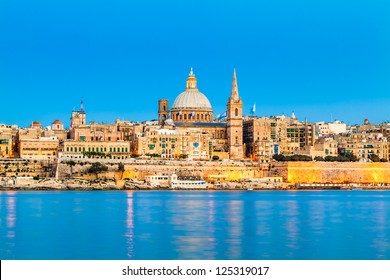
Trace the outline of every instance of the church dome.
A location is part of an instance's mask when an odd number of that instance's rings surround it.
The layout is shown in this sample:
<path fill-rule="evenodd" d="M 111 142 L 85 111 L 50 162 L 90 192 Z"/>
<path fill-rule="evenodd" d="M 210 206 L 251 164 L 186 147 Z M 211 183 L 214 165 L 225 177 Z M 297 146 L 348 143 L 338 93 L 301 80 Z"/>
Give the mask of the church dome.
<path fill-rule="evenodd" d="M 186 90 L 177 96 L 172 106 L 171 111 L 171 117 L 174 122 L 208 122 L 212 121 L 212 117 L 213 113 L 212 108 L 210 102 L 206 96 L 198 90 L 197 85 L 197 81 L 191 67 L 191 70 L 186 83 Z"/>
<path fill-rule="evenodd" d="M 33 128 L 42 128 L 42 126 L 40 122 L 38 121 L 33 121 L 30 127 Z"/>
<path fill-rule="evenodd" d="M 207 97 L 202 93 L 197 90 L 187 89 L 187 90 L 183 92 L 179 95 L 176 98 L 172 106 L 172 109 L 212 109 L 211 105 Z"/>
<path fill-rule="evenodd" d="M 172 106 L 172 110 L 179 109 L 191 109 L 208 110 L 212 110 L 211 104 L 206 96 L 198 90 L 197 85 L 197 80 L 193 72 L 192 67 L 186 83 L 186 90 L 177 96 Z"/>

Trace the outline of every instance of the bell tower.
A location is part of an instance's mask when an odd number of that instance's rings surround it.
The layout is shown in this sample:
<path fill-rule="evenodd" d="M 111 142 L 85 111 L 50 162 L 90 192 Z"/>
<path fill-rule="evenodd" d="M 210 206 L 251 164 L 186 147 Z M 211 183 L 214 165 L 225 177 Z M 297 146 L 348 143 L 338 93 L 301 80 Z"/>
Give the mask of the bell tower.
<path fill-rule="evenodd" d="M 243 130 L 242 107 L 243 107 L 242 100 L 239 96 L 238 89 L 236 74 L 236 70 L 234 69 L 233 79 L 232 84 L 231 94 L 228 100 L 227 107 L 227 131 L 229 151 L 229 155 L 230 159 L 241 159 L 244 157 L 243 148 Z"/>
<path fill-rule="evenodd" d="M 159 125 L 163 125 L 165 120 L 169 118 L 169 114 L 168 105 L 169 105 L 168 100 L 164 99 L 160 99 L 158 102 L 158 121 Z"/>
<path fill-rule="evenodd" d="M 72 128 L 81 126 L 86 125 L 86 114 L 84 110 L 84 103 L 82 98 L 80 105 L 80 110 L 78 111 L 72 111 L 70 127 Z"/>

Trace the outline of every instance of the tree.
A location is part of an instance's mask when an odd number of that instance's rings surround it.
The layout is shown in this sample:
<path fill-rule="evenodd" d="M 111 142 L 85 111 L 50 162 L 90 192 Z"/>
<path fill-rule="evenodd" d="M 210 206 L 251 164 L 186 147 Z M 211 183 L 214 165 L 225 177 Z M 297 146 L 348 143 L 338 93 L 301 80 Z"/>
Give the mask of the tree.
<path fill-rule="evenodd" d="M 125 171 L 125 167 L 123 163 L 119 163 L 118 166 L 118 171 L 121 172 L 121 176 L 120 179 L 122 179 L 124 171 Z"/>
<path fill-rule="evenodd" d="M 325 161 L 325 159 L 324 158 L 320 156 L 317 156 L 313 159 L 316 161 Z"/>
<path fill-rule="evenodd" d="M 96 174 L 96 178 L 98 178 L 98 174 L 102 172 L 104 172 L 108 170 L 108 167 L 104 165 L 99 162 L 94 162 L 88 170 L 89 173 L 92 173 Z"/>
<path fill-rule="evenodd" d="M 273 159 L 274 159 L 279 162 L 280 161 L 285 161 L 285 156 L 280 154 L 275 154 L 273 155 Z"/>
<path fill-rule="evenodd" d="M 369 159 L 373 162 L 380 162 L 380 159 L 378 155 L 374 154 L 370 154 L 369 157 Z"/>
<path fill-rule="evenodd" d="M 73 168 L 76 164 L 76 162 L 72 161 L 67 161 L 66 164 L 70 167 L 71 171 L 71 178 L 73 175 Z"/>
<path fill-rule="evenodd" d="M 332 162 L 336 161 L 336 157 L 331 156 L 327 156 L 323 159 L 327 162 Z"/>
<path fill-rule="evenodd" d="M 281 162 L 288 161 L 312 161 L 312 157 L 307 155 L 298 155 L 286 156 L 279 154 L 275 154 L 274 156 L 273 154 L 273 159 L 275 159 L 277 161 L 283 161 Z"/>

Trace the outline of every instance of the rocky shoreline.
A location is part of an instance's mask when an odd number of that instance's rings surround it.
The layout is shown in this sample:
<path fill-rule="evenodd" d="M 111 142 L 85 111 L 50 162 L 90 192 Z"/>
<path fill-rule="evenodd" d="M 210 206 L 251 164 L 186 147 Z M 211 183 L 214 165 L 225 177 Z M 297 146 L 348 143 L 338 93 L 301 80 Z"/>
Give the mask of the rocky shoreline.
<path fill-rule="evenodd" d="M 165 187 L 154 188 L 148 185 L 142 180 L 127 179 L 118 181 L 114 179 L 96 179 L 92 180 L 84 179 L 73 179 L 57 180 L 53 178 L 46 178 L 38 180 L 30 179 L 16 180 L 12 179 L 2 178 L 0 181 L 0 190 L 24 191 L 29 190 L 34 191 L 51 190 L 49 191 L 58 190 L 81 191 L 104 190 L 172 190 L 171 188 Z M 360 184 L 294 184 L 282 183 L 274 184 L 270 183 L 228 182 L 224 182 L 216 184 L 210 184 L 208 190 L 230 190 L 235 191 L 246 190 L 250 191 L 263 190 L 390 190 L 390 185 L 378 184 L 358 185 Z M 196 191 L 196 189 L 190 189 Z M 202 190 L 206 189 L 198 189 Z"/>

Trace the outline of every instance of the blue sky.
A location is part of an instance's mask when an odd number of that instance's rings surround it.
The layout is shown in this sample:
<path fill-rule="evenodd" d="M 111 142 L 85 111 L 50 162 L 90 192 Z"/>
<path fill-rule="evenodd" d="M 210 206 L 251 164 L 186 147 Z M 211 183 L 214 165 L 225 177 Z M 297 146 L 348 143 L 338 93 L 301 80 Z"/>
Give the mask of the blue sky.
<path fill-rule="evenodd" d="M 239 91 L 244 103 L 244 113 L 248 114 L 254 102 L 257 106 L 257 115 L 265 116 L 295 113 L 300 120 L 327 121 L 338 118 L 350 124 L 361 123 L 366 117 L 372 122 L 390 121 L 390 2 L 385 0 L 318 0 L 196 1 L 65 0 L 15 0 L 11 1 L 3 0 L 0 4 L 0 92 L 1 100 L 0 123 L 28 126 L 35 119 L 47 126 L 56 119 L 62 120 L 67 127 L 72 109 L 79 107 L 80 99 L 84 98 L 88 121 L 113 122 L 116 118 L 139 121 L 157 118 L 157 99 L 168 98 L 171 105 L 176 96 L 185 89 L 185 83 L 190 67 L 194 68 L 200 90 L 210 99 L 215 114 L 224 112 L 230 91 L 233 68 L 237 69 Z"/>

